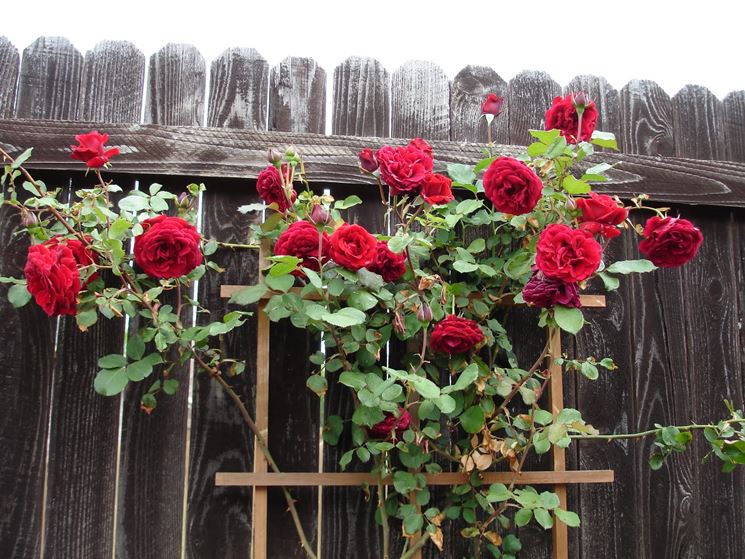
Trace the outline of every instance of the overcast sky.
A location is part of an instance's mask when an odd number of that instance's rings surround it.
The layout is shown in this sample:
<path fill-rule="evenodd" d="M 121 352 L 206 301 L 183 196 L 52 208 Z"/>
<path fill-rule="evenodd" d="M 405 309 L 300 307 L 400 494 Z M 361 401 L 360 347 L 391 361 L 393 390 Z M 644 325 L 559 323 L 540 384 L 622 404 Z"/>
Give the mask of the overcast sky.
<path fill-rule="evenodd" d="M 545 70 L 563 86 L 575 75 L 588 73 L 605 76 L 616 89 L 635 78 L 656 80 L 671 96 L 687 83 L 707 86 L 721 99 L 731 90 L 745 89 L 743 30 L 744 6 L 740 0 L 675 1 L 651 0 L 598 1 L 584 0 L 469 1 L 415 0 L 312 1 L 284 0 L 202 1 L 130 0 L 78 3 L 45 0 L 29 3 L 18 19 L 3 16 L 0 30 L 20 51 L 40 35 L 65 35 L 83 53 L 102 39 L 124 39 L 132 41 L 148 56 L 169 41 L 195 44 L 209 62 L 229 46 L 254 47 L 273 65 L 289 55 L 314 57 L 331 75 L 335 66 L 349 55 L 376 56 L 391 72 L 408 59 L 425 59 L 438 63 L 451 78 L 466 64 L 490 65 L 507 81 L 522 69 Z"/>

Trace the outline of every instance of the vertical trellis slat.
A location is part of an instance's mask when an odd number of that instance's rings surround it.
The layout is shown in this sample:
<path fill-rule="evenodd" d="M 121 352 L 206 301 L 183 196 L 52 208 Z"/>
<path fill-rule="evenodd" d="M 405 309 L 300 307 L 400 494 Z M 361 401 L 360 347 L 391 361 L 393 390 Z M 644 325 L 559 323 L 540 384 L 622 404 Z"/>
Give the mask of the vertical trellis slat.
<path fill-rule="evenodd" d="M 389 118 L 390 114 L 389 74 L 380 62 L 372 58 L 350 57 L 337 67 L 334 72 L 332 133 L 336 135 L 348 135 L 388 137 L 390 132 Z"/>
<path fill-rule="evenodd" d="M 523 71 L 509 81 L 507 103 L 510 108 L 509 117 L 509 144 L 527 145 L 533 141 L 528 132 L 529 129 L 543 129 L 545 122 L 545 112 L 551 105 L 553 98 L 561 94 L 561 88 L 546 72 L 536 71 Z"/>
<path fill-rule="evenodd" d="M 193 45 L 169 43 L 150 57 L 145 112 L 145 123 L 172 125 L 182 125 L 201 126 L 203 122 L 205 99 L 206 77 L 205 61 L 199 51 Z"/>
<path fill-rule="evenodd" d="M 0 36 L 0 117 L 6 119 L 13 116 L 16 95 L 20 58 L 18 51 L 10 42 L 6 37 Z"/>
<path fill-rule="evenodd" d="M 482 110 L 482 105 L 488 93 L 494 93 L 504 99 L 501 114 L 495 118 L 492 124 L 492 142 L 499 144 L 507 144 L 509 140 L 509 109 L 507 101 L 507 83 L 492 69 L 488 67 L 468 65 L 456 75 L 451 84 L 450 105 L 450 117 L 451 137 L 452 141 L 487 142 L 487 128 L 485 119 L 481 118 Z"/>
<path fill-rule="evenodd" d="M 272 69 L 270 78 L 269 111 L 269 130 L 293 132 L 306 132 L 323 134 L 325 130 L 326 80 L 326 72 L 311 58 L 288 57 Z"/>
<path fill-rule="evenodd" d="M 211 63 L 210 89 L 207 126 L 259 130 L 266 130 L 268 102 L 267 98 L 269 71 L 268 63 L 257 50 L 249 48 L 229 48 Z"/>
<path fill-rule="evenodd" d="M 621 143 L 625 152 L 637 154 L 671 156 L 675 154 L 675 145 L 673 135 L 672 103 L 670 98 L 661 87 L 652 81 L 642 80 L 633 80 L 620 90 Z"/>
<path fill-rule="evenodd" d="M 672 97 L 673 111 L 673 132 L 675 139 L 675 156 L 699 159 L 726 159 L 725 134 L 722 133 L 723 127 L 723 105 L 707 88 L 688 84 Z"/>
<path fill-rule="evenodd" d="M 392 74 L 392 100 L 391 113 L 392 117 L 391 136 L 398 138 L 422 137 L 430 140 L 450 140 L 450 123 L 449 106 L 450 94 L 448 77 L 440 67 L 429 61 L 408 61 Z"/>

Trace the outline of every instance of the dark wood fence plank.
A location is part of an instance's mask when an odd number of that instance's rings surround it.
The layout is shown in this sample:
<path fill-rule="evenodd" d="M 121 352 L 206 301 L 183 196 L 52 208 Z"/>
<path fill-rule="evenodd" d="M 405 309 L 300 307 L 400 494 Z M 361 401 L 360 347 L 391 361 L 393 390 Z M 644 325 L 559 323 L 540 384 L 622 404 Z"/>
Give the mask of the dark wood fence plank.
<path fill-rule="evenodd" d="M 10 118 L 13 116 L 18 78 L 20 59 L 18 51 L 6 37 L 0 35 L 0 118 Z"/>
<path fill-rule="evenodd" d="M 509 144 L 509 108 L 507 102 L 507 83 L 492 69 L 488 67 L 469 65 L 462 69 L 455 77 L 451 84 L 450 101 L 450 117 L 451 137 L 452 141 L 463 141 L 484 143 L 488 142 L 486 121 L 482 117 L 482 105 L 488 93 L 493 93 L 505 99 L 501 114 L 492 122 L 492 142 L 500 144 Z"/>
<path fill-rule="evenodd" d="M 205 98 L 206 76 L 205 62 L 199 51 L 192 45 L 170 43 L 150 57 L 145 113 L 145 123 L 176 125 L 201 126 L 203 122 Z"/>
<path fill-rule="evenodd" d="M 67 39 L 59 37 L 40 37 L 24 50 L 20 73 L 17 102 L 15 114 L 17 118 L 68 120 L 75 120 L 79 113 L 79 91 L 83 61 L 82 56 Z"/>
<path fill-rule="evenodd" d="M 529 129 L 545 129 L 545 113 L 551 105 L 554 98 L 561 94 L 561 88 L 546 72 L 532 71 L 524 71 L 515 76 L 509 83 L 507 102 L 510 108 L 509 119 L 509 144 L 527 145 L 533 141 L 528 132 Z"/>
<path fill-rule="evenodd" d="M 269 109 L 269 130 L 292 132 L 308 132 L 321 134 L 325 133 L 326 85 L 326 72 L 311 58 L 288 57 L 272 69 L 270 80 Z"/>
<path fill-rule="evenodd" d="M 253 130 L 266 130 L 268 100 L 267 99 L 269 72 L 268 64 L 257 50 L 249 48 L 229 48 L 211 63 L 210 88 L 207 125 L 213 127 L 237 128 Z"/>
<path fill-rule="evenodd" d="M 698 159 L 726 159 L 725 134 L 722 133 L 724 126 L 723 108 L 722 104 L 711 91 L 704 87 L 692 85 L 688 85 L 683 88 L 672 98 L 673 112 L 673 130 L 675 141 L 675 155 L 681 157 L 688 157 Z"/>
<path fill-rule="evenodd" d="M 619 97 L 618 91 L 611 86 L 605 78 L 591 75 L 580 75 L 572 79 L 564 89 L 564 95 L 583 91 L 589 94 L 590 99 L 594 101 L 599 114 L 596 129 L 597 130 L 614 133 L 620 143 Z M 624 148 L 619 143 L 620 150 Z"/>
<path fill-rule="evenodd" d="M 133 123 L 140 123 L 145 69 L 145 57 L 132 43 L 125 41 L 103 41 L 85 54 L 81 92 L 81 101 L 80 118 L 88 121 L 110 123 L 114 122 Z"/>
<path fill-rule="evenodd" d="M 723 100 L 724 116 L 724 131 L 727 144 L 726 145 L 727 149 L 726 158 L 731 161 L 738 161 L 745 162 L 745 91 L 736 91 L 728 94 Z"/>
<path fill-rule="evenodd" d="M 673 116 L 672 103 L 667 93 L 653 81 L 641 80 L 633 80 L 621 89 L 620 95 L 621 141 L 624 152 L 629 153 L 657 156 L 671 156 L 675 154 L 675 144 L 673 136 Z"/>
<path fill-rule="evenodd" d="M 422 137 L 428 141 L 437 140 L 449 140 L 450 133 L 449 101 L 450 97 L 448 77 L 438 65 L 427 61 L 410 61 L 403 65 L 392 74 L 391 136 L 398 138 Z"/>
<path fill-rule="evenodd" d="M 390 79 L 387 71 L 380 62 L 372 58 L 351 57 L 335 68 L 334 76 L 332 134 L 344 135 L 388 137 L 390 133 L 390 96 L 389 91 Z"/>

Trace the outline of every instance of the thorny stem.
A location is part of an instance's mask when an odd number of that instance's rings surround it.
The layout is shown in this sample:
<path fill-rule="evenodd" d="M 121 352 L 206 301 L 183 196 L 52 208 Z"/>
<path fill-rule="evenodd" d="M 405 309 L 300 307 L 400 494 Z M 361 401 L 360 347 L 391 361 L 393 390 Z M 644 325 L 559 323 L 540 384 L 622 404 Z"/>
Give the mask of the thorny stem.
<path fill-rule="evenodd" d="M 409 559 L 430 540 L 431 534 L 427 531 L 414 545 L 401 555 L 400 559 Z"/>
<path fill-rule="evenodd" d="M 108 210 L 111 206 L 109 192 L 108 187 L 108 183 L 105 182 L 100 172 L 100 169 L 96 169 L 96 174 L 100 184 L 104 193 L 107 211 L 106 214 L 106 220 L 107 228 L 111 227 L 110 226 L 110 218 Z"/>
<path fill-rule="evenodd" d="M 641 438 L 657 434 L 665 428 L 656 428 L 645 431 L 634 433 L 598 435 L 569 435 L 569 438 L 574 439 L 614 440 Z M 717 429 L 719 425 L 707 424 L 689 424 L 691 425 L 664 427 L 667 428 L 676 428 L 681 431 L 689 431 L 707 429 L 705 428 Z M 745 419 L 730 419 L 722 422 L 722 424 L 736 424 L 745 425 Z"/>
<path fill-rule="evenodd" d="M 218 241 L 216 241 L 216 244 L 221 247 L 239 249 L 259 249 L 261 245 L 255 244 L 249 244 L 233 243 Z"/>
<path fill-rule="evenodd" d="M 382 527 L 383 549 L 383 554 L 382 559 L 389 559 L 390 530 L 387 512 L 385 509 L 385 498 L 384 487 L 382 481 L 384 459 L 381 454 L 379 461 L 380 472 L 377 477 L 378 507 L 380 511 Z"/>

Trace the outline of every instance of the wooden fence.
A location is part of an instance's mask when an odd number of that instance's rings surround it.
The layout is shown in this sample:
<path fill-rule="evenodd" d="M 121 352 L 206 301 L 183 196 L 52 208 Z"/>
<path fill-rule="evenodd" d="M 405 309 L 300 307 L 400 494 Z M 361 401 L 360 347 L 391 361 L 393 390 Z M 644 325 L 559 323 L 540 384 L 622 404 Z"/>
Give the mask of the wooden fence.
<path fill-rule="evenodd" d="M 230 49 L 208 66 L 191 45 L 167 45 L 148 60 L 130 43 L 104 42 L 82 57 L 66 39 L 44 37 L 19 54 L 8 41 L 0 38 L 0 119 L 0 144 L 14 152 L 37 145 L 36 167 L 45 180 L 75 188 L 90 182 L 65 158 L 72 133 L 97 125 L 124 153 L 115 162 L 121 187 L 156 181 L 177 192 L 195 176 L 208 185 L 200 209 L 202 234 L 225 241 L 243 241 L 250 219 L 236 215 L 236 206 L 257 200 L 252 182 L 268 145 L 297 145 L 309 161 L 310 174 L 341 196 L 353 191 L 368 202 L 350 217 L 375 231 L 382 228 L 375 195 L 354 172 L 354 153 L 361 145 L 384 141 L 338 136 L 426 137 L 446 160 L 473 160 L 479 147 L 461 143 L 485 141 L 483 125 L 476 122 L 484 92 L 493 91 L 506 97 L 506 111 L 497 119 L 496 142 L 524 146 L 529 128 L 539 128 L 547 105 L 561 91 L 586 89 L 600 106 L 599 128 L 617 133 L 623 152 L 616 179 L 608 188 L 621 194 L 644 191 L 682 211 L 702 229 L 706 240 L 695 263 L 625 280 L 603 310 L 587 311 L 590 321 L 570 349 L 580 355 L 612 356 L 621 368 L 595 382 L 566 378 L 565 399 L 602 432 L 640 431 L 655 423 L 684 423 L 722 417 L 724 397 L 742 407 L 745 384 L 742 324 L 745 300 L 745 91 L 733 92 L 721 102 L 704 87 L 686 86 L 672 98 L 652 81 L 632 81 L 617 92 L 602 77 L 578 76 L 563 88 L 543 72 L 523 72 L 506 83 L 493 69 L 468 66 L 451 81 L 434 63 L 409 62 L 391 74 L 373 59 L 350 58 L 333 71 L 330 138 L 313 135 L 326 133 L 327 73 L 309 58 L 288 58 L 272 69 L 254 49 Z M 142 386 L 131 387 L 120 399 L 95 396 L 91 385 L 97 356 L 121 350 L 125 334 L 121 325 L 105 321 L 83 335 L 69 318 L 52 321 L 31 305 L 19 311 L 0 304 L 0 438 L 0 557 L 90 558 L 248 557 L 251 544 L 251 493 L 247 489 L 214 487 L 216 471 L 249 471 L 253 463 L 251 439 L 235 409 L 209 380 L 184 373 L 182 389 L 149 416 L 138 411 Z M 658 473 L 646 465 L 652 441 L 600 443 L 574 444 L 567 456 L 570 468 L 616 470 L 616 484 L 570 488 L 570 506 L 581 514 L 584 527 L 570 532 L 571 557 L 587 558 L 741 557 L 745 557 L 745 473 L 720 474 L 716 463 L 700 463 L 707 446 L 699 441 L 692 452 L 674 458 Z M 272 327 L 269 443 L 281 468 L 287 471 L 334 471 L 340 453 L 319 443 L 319 404 L 304 386 L 315 341 L 287 324 Z M 379 540 L 364 493 L 355 487 L 295 490 L 302 519 L 324 558 L 378 557 Z M 218 293 L 220 284 L 256 281 L 256 254 L 220 250 L 216 259 L 228 272 L 200 282 L 198 300 L 217 314 L 228 308 Z M 271 557 L 301 557 L 282 498 L 270 490 L 269 548 Z M 3 207 L 0 218 L 0 275 L 20 275 L 27 246 L 13 237 L 18 218 Z M 253 401 L 255 320 L 227 340 L 228 349 L 247 359 L 250 366 L 233 384 L 247 401 Z M 539 527 L 522 528 L 523 558 L 548 558 L 551 539 Z M 349 416 L 352 403 L 332 382 L 323 412 Z M 638 253 L 630 238 L 611 243 L 612 258 L 634 258 Z M 540 350 L 541 339 L 520 336 L 519 355 L 526 361 Z M 445 535 L 449 557 L 461 557 L 468 552 L 453 529 Z M 512 332 L 533 328 L 535 316 L 528 311 L 512 317 Z"/>

